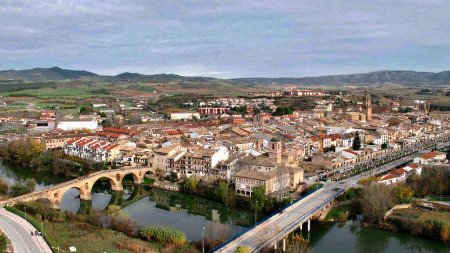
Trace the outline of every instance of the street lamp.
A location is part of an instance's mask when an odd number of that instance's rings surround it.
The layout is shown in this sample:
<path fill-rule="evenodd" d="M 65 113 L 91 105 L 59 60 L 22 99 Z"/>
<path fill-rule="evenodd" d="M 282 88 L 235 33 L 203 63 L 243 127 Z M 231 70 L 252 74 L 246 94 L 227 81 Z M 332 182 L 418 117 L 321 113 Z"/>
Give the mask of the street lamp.
<path fill-rule="evenodd" d="M 257 214 L 258 202 L 259 204 L 258 200 L 256 200 L 255 209 L 255 226 L 256 228 L 257 218 Z"/>
<path fill-rule="evenodd" d="M 204 238 L 204 233 L 205 227 L 203 227 L 202 230 L 202 253 L 205 253 Z"/>

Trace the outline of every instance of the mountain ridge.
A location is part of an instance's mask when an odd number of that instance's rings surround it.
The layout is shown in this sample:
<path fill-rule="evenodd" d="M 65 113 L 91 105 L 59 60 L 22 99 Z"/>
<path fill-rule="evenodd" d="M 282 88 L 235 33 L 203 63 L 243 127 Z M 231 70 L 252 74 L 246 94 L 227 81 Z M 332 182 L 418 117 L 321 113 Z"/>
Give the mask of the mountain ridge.
<path fill-rule="evenodd" d="M 219 80 L 232 82 L 236 84 L 253 85 L 278 85 L 282 84 L 305 85 L 365 85 L 389 83 L 394 83 L 414 86 L 421 85 L 445 85 L 450 84 L 450 71 L 432 72 L 423 72 L 407 70 L 385 70 L 363 73 L 336 75 L 329 75 L 310 77 L 281 77 L 277 78 L 259 77 L 255 77 L 220 79 L 211 77 L 195 76 L 183 76 L 175 74 L 159 74 L 147 75 L 138 73 L 124 72 L 114 76 L 108 75 L 99 75 L 95 73 L 84 70 L 75 70 L 65 69 L 58 67 L 50 68 L 37 68 L 21 70 L 0 70 L 0 80 L 13 80 L 30 82 L 77 80 L 106 81 L 138 81 L 159 82 L 163 83 L 176 81 L 181 82 L 209 82 Z"/>

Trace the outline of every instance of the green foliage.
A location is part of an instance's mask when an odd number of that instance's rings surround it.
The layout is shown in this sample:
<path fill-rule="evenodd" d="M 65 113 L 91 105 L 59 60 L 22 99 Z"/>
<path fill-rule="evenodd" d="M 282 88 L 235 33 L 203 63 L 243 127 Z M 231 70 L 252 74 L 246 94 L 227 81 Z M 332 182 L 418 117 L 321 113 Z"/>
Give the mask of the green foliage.
<path fill-rule="evenodd" d="M 92 106 L 84 105 L 86 106 L 81 106 L 80 109 L 80 114 L 85 115 L 92 114 L 94 112 L 94 108 Z"/>
<path fill-rule="evenodd" d="M 199 182 L 199 179 L 195 176 L 191 176 L 185 180 L 182 185 L 183 190 L 190 193 L 195 193 L 197 191 L 197 187 Z"/>
<path fill-rule="evenodd" d="M 0 231 L 0 252 L 6 252 L 6 251 L 8 244 L 8 240 L 6 236 L 2 233 Z"/>
<path fill-rule="evenodd" d="M 427 220 L 424 224 L 424 234 L 432 238 L 439 240 L 443 242 L 450 242 L 450 227 L 448 223 L 442 221 L 434 220 Z"/>
<path fill-rule="evenodd" d="M 36 141 L 30 138 L 26 139 L 12 141 L 8 146 L 1 149 L 0 154 L 6 162 L 9 162 L 22 167 L 28 167 L 33 158 L 34 158 L 43 152 L 43 147 L 39 141 Z"/>
<path fill-rule="evenodd" d="M 234 252 L 235 253 L 251 253 L 250 247 L 249 249 L 247 246 L 238 246 Z"/>
<path fill-rule="evenodd" d="M 160 227 L 149 226 L 149 227 L 142 228 L 140 232 L 141 234 L 146 240 L 151 241 L 155 241 L 159 243 L 166 244 L 172 244 L 177 246 L 181 246 L 186 243 L 186 235 L 182 232 L 173 229 Z"/>
<path fill-rule="evenodd" d="M 293 113 L 293 109 L 289 107 L 277 107 L 277 109 L 271 114 L 274 116 L 279 116 L 288 115 Z"/>
<path fill-rule="evenodd" d="M 11 186 L 10 193 L 11 196 L 13 197 L 23 195 L 31 192 L 34 191 L 34 190 L 36 186 L 36 180 L 34 179 L 27 179 L 26 181 L 22 182 L 17 182 Z"/>
<path fill-rule="evenodd" d="M 2 178 L 0 178 L 0 195 L 4 195 L 8 193 L 9 186 L 8 185 L 6 181 Z"/>
<path fill-rule="evenodd" d="M 387 149 L 388 148 L 388 144 L 387 143 L 383 143 L 381 146 L 382 149 Z"/>
<path fill-rule="evenodd" d="M 215 193 L 218 199 L 223 203 L 228 206 L 234 204 L 235 196 L 235 191 L 232 189 L 230 189 L 230 184 L 225 181 L 221 181 L 215 191 Z"/>
<path fill-rule="evenodd" d="M 32 201 L 34 202 L 21 202 L 17 203 L 14 207 L 23 212 L 26 210 L 27 214 L 32 215 L 38 218 L 38 219 L 49 220 L 49 221 L 56 220 L 60 221 L 61 220 L 61 216 L 59 215 L 63 214 L 54 209 L 50 208 L 51 207 L 47 203 L 36 201 Z"/>
<path fill-rule="evenodd" d="M 239 107 L 235 107 L 231 109 L 231 112 L 233 112 L 243 115 L 246 113 L 247 109 L 247 107 L 246 106 L 243 106 Z"/>
<path fill-rule="evenodd" d="M 250 202 L 252 209 L 256 210 L 260 210 L 264 207 L 266 200 L 266 194 L 265 186 L 260 185 L 255 187 L 252 190 L 252 194 L 250 200 Z"/>
<path fill-rule="evenodd" d="M 355 135 L 352 146 L 353 150 L 360 150 L 361 146 L 361 141 L 360 137 L 359 132 L 356 132 Z"/>

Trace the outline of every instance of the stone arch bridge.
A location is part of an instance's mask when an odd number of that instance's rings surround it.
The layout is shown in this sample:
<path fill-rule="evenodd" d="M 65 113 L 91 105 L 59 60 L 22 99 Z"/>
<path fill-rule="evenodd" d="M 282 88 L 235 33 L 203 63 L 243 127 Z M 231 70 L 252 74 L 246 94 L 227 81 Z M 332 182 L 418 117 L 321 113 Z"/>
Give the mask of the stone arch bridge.
<path fill-rule="evenodd" d="M 154 173 L 154 169 L 150 167 L 138 167 L 136 168 L 125 168 L 99 171 L 59 184 L 53 186 L 45 189 L 16 197 L 0 202 L 0 206 L 11 205 L 21 202 L 36 201 L 34 200 L 44 199 L 50 202 L 52 208 L 60 209 L 61 205 L 61 200 L 65 192 L 73 188 L 77 189 L 80 194 L 80 199 L 85 200 L 92 200 L 91 192 L 92 188 L 97 181 L 101 179 L 105 179 L 109 181 L 113 191 L 123 191 L 122 182 L 125 176 L 131 175 L 135 184 L 141 184 L 144 180 L 145 174 L 149 172 Z"/>

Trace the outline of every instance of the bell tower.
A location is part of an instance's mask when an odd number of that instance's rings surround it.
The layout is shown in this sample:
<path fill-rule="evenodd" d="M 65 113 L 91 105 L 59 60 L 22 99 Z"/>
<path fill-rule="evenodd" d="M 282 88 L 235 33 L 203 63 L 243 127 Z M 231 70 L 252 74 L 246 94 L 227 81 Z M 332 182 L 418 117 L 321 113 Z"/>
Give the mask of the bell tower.
<path fill-rule="evenodd" d="M 273 159 L 277 159 L 276 160 L 277 163 L 281 163 L 282 153 L 282 145 L 280 141 L 274 138 L 270 141 L 269 146 L 269 158 Z"/>
<path fill-rule="evenodd" d="M 372 116 L 372 104 L 371 97 L 369 93 L 368 89 L 367 87 L 365 94 L 365 102 L 366 116 L 366 120 L 369 121 L 371 120 Z"/>

